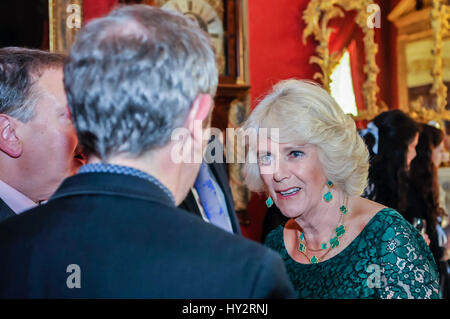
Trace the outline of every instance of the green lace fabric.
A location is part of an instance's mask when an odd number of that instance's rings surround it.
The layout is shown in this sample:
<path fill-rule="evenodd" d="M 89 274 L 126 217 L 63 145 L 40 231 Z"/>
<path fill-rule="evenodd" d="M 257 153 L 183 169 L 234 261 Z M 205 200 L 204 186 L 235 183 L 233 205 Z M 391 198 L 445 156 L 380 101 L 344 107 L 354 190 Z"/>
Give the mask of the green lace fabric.
<path fill-rule="evenodd" d="M 327 298 L 346 299 L 369 298 L 440 298 L 439 291 L 439 274 L 431 252 L 420 233 L 397 212 L 393 209 L 385 208 L 378 212 L 370 221 L 358 236 L 342 251 L 338 255 L 317 264 L 301 264 L 292 259 L 285 248 L 283 236 L 283 226 L 279 226 L 268 235 L 265 244 L 280 254 L 285 262 L 287 271 L 299 298 L 312 298 L 316 299 Z"/>

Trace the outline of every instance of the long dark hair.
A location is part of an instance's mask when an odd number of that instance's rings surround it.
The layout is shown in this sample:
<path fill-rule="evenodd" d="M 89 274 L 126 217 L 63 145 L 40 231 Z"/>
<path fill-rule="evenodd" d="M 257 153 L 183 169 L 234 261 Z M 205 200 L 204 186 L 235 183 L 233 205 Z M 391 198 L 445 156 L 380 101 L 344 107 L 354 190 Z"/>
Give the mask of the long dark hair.
<path fill-rule="evenodd" d="M 378 151 L 371 160 L 371 165 L 369 171 L 369 192 L 367 197 L 377 202 L 402 212 L 406 211 L 407 203 L 407 193 L 408 179 L 407 158 L 408 147 L 418 132 L 419 129 L 415 121 L 405 113 L 399 110 L 392 110 L 381 113 L 371 121 L 378 127 Z"/>
<path fill-rule="evenodd" d="M 437 174 L 437 169 L 432 160 L 432 156 L 433 150 L 440 145 L 444 138 L 444 135 L 442 131 L 429 125 L 422 124 L 417 147 L 416 146 L 417 155 L 411 163 L 410 174 L 410 183 L 412 189 L 414 189 L 414 196 L 419 197 L 417 199 L 422 201 L 426 210 L 424 213 L 429 221 L 432 230 L 434 230 L 437 223 L 437 218 L 442 214 L 442 210 L 439 205 L 439 186 Z"/>

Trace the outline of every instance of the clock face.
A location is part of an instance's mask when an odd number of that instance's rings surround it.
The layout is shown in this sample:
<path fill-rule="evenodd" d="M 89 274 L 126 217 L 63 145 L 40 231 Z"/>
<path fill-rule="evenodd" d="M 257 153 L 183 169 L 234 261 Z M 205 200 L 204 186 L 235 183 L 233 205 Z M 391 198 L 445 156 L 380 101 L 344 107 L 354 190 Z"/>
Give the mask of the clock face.
<path fill-rule="evenodd" d="M 223 74 L 225 69 L 224 40 L 223 22 L 212 6 L 204 0 L 169 0 L 161 7 L 164 8 L 174 10 L 182 13 L 189 18 L 202 29 L 209 34 L 216 53 L 216 58 L 220 74 Z"/>

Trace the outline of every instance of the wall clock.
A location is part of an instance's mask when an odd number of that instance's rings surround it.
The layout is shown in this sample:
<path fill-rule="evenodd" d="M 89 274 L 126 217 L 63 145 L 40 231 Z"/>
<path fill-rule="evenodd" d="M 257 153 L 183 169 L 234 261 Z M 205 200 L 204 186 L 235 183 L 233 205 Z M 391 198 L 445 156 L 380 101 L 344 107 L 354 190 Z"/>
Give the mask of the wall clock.
<path fill-rule="evenodd" d="M 224 17 L 223 0 L 157 0 L 157 5 L 165 9 L 171 9 L 182 13 L 188 17 L 210 36 L 214 50 L 215 48 L 216 59 L 220 75 L 224 75 L 226 72 L 226 59 L 224 47 L 225 46 L 224 37 Z"/>

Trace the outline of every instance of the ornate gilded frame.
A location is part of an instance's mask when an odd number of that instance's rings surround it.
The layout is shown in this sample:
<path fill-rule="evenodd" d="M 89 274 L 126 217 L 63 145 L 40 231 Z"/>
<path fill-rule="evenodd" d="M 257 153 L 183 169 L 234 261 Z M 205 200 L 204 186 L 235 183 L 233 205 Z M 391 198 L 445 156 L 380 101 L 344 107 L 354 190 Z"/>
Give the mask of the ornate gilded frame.
<path fill-rule="evenodd" d="M 82 24 L 82 16 L 83 0 L 48 0 L 49 18 L 49 39 L 50 51 L 54 52 L 67 53 L 74 41 L 76 35 L 80 29 Z"/>
<path fill-rule="evenodd" d="M 339 56 L 336 54 L 330 54 L 328 46 L 330 35 L 334 30 L 328 27 L 328 22 L 335 17 L 344 17 L 344 11 L 357 10 L 356 22 L 362 30 L 364 34 L 364 43 L 366 55 L 364 70 L 366 75 L 366 79 L 363 85 L 365 110 L 358 110 L 358 115 L 354 117 L 356 120 L 371 119 L 387 107 L 378 107 L 376 99 L 376 95 L 379 90 L 376 80 L 379 69 L 376 63 L 375 57 L 378 50 L 378 46 L 374 40 L 374 32 L 373 27 L 368 22 L 373 15 L 368 9 L 373 4 L 373 0 L 362 0 L 358 1 L 350 0 L 311 0 L 303 14 L 303 19 L 306 24 L 306 28 L 303 32 L 303 43 L 306 43 L 306 39 L 312 34 L 315 40 L 319 43 L 316 49 L 316 55 L 312 56 L 309 62 L 317 64 L 323 72 L 314 74 L 314 79 L 320 79 L 325 89 L 330 92 L 331 73 L 339 62 Z"/>
<path fill-rule="evenodd" d="M 432 87 L 430 91 L 431 94 L 436 96 L 436 109 L 427 109 L 422 106 L 422 98 L 411 102 L 409 111 L 411 115 L 419 121 L 426 122 L 433 120 L 441 123 L 441 127 L 444 127 L 442 121 L 445 120 L 450 120 L 450 111 L 446 110 L 447 98 L 447 88 L 443 79 L 443 55 L 442 57 L 443 39 L 446 36 L 450 36 L 450 6 L 444 4 L 442 0 L 433 0 L 432 4 L 433 4 L 430 15 L 432 30 L 433 43 L 434 45 L 433 52 L 435 56 L 433 68 L 431 72 L 433 79 Z"/>
<path fill-rule="evenodd" d="M 445 120 L 450 120 L 450 111 L 446 110 L 447 89 L 443 79 L 443 48 L 444 38 L 450 37 L 450 6 L 445 4 L 445 0 L 433 0 L 425 1 L 425 7 L 418 11 L 414 11 L 415 0 L 402 0 L 389 15 L 388 19 L 395 24 L 398 29 L 397 45 L 398 85 L 399 106 L 403 111 L 407 112 L 415 119 L 420 122 L 428 122 L 431 120 L 441 123 Z M 430 73 L 432 79 L 431 88 L 429 92 L 431 96 L 435 96 L 436 100 L 436 104 L 433 109 L 424 106 L 424 97 L 420 96 L 412 101 L 409 97 L 407 83 L 407 66 L 406 47 L 409 43 L 429 39 L 432 41 L 431 55 L 433 56 L 433 63 Z"/>

